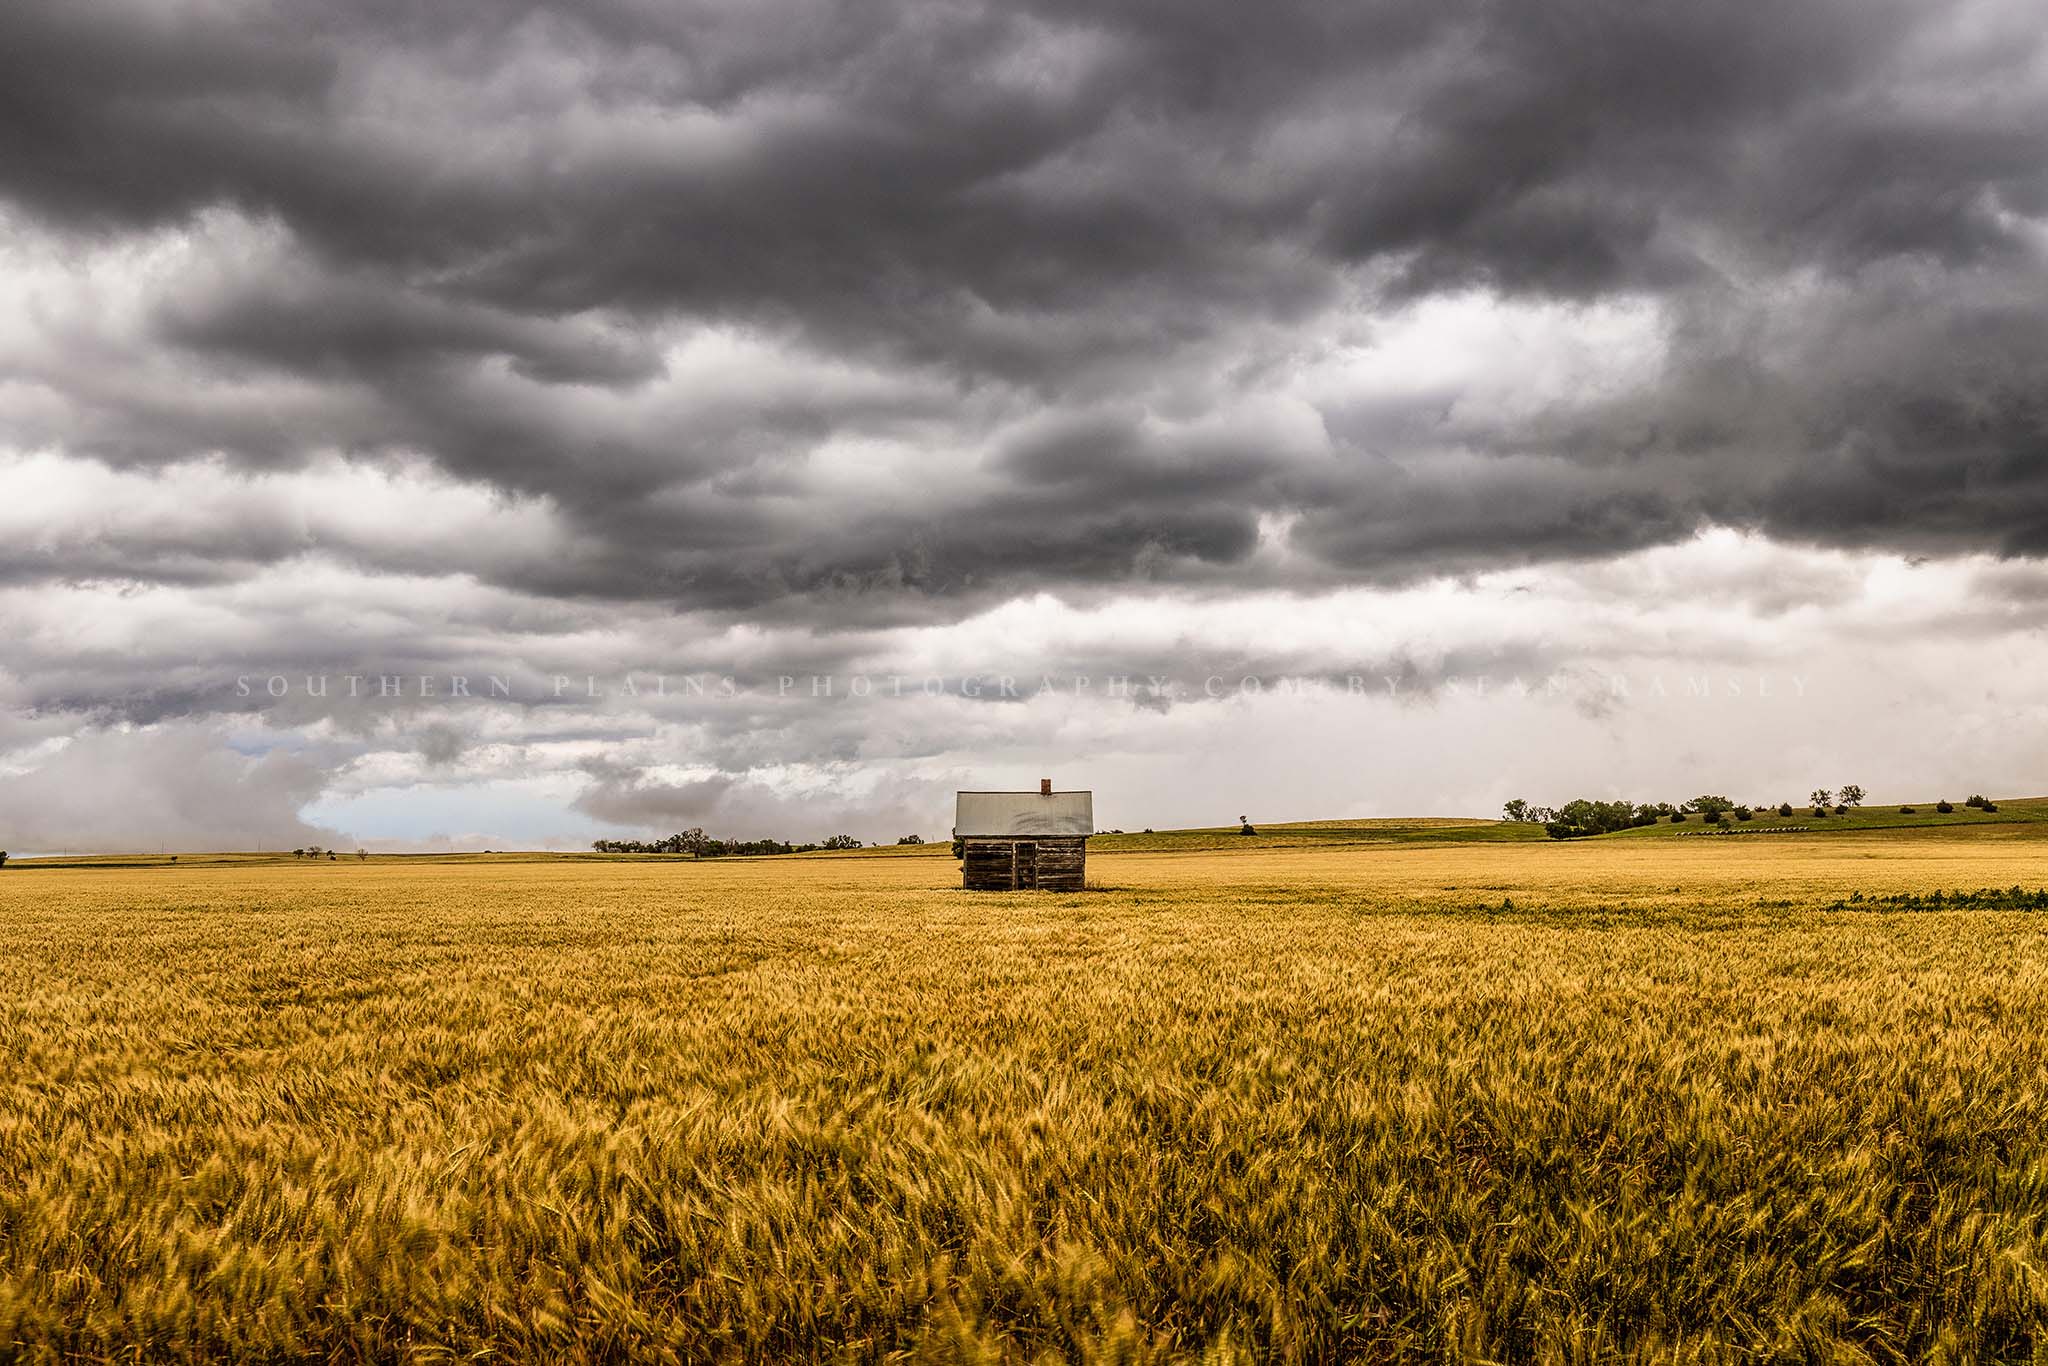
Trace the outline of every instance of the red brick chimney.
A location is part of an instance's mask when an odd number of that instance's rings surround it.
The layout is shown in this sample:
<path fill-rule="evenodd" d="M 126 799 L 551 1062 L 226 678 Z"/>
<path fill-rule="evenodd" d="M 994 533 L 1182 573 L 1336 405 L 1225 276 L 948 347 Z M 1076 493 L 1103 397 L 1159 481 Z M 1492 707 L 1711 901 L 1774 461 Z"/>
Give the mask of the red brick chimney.
<path fill-rule="evenodd" d="M 1052 795 L 1052 780 L 1049 778 L 1041 778 L 1040 787 L 1040 795 L 1044 796 L 1048 796 Z"/>

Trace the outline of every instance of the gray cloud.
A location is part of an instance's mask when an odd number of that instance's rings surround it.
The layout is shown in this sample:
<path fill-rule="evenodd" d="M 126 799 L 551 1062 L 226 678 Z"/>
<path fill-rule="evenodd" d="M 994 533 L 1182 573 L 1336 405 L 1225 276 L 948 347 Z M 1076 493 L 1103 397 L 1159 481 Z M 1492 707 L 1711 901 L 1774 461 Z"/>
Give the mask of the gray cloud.
<path fill-rule="evenodd" d="M 428 459 L 455 476 L 553 502 L 578 546 L 486 571 L 520 589 L 776 614 L 956 612 L 1012 591 L 1249 573 L 1259 517 L 1298 519 L 1296 582 L 1332 582 L 1621 551 L 1720 522 L 1821 540 L 2034 554 L 2048 537 L 2038 393 L 2048 333 L 2030 299 L 2043 281 L 2040 33 L 2025 6 L 1654 4 L 1324 6 L 979 5 L 557 6 L 83 6 L 31 0 L 0 17 L 0 196 L 50 230 L 97 241 L 238 214 L 268 246 L 157 289 L 124 346 L 177 360 L 185 384 L 166 390 L 56 356 L 40 378 L 63 398 L 38 437 L 76 453 L 159 465 L 205 453 L 286 469 L 328 450 Z M 1141 434 L 1144 413 L 1224 414 L 1262 393 L 1334 316 L 1473 287 L 1514 299 L 1653 299 L 1671 329 L 1669 364 L 1635 393 L 1523 412 L 1345 429 L 1313 460 L 1257 427 Z M 777 354 L 855 358 L 873 377 L 859 392 L 672 387 L 664 348 L 703 327 L 739 328 Z M 847 443 L 881 439 L 921 456 L 875 477 L 900 496 L 848 504 L 828 475 Z M 136 557 L 139 577 L 203 577 L 192 559 Z M 228 545 L 260 560 L 299 548 Z"/>
<path fill-rule="evenodd" d="M 593 773 L 593 781 L 573 803 L 571 808 L 615 828 L 667 834 L 696 826 L 717 837 L 777 838 L 793 842 L 818 842 L 828 835 L 852 833 L 875 842 L 889 842 L 911 833 L 930 840 L 944 837 L 950 830 L 948 803 L 958 784 L 950 779 L 893 778 L 852 793 L 841 788 L 808 793 L 777 791 L 761 783 L 724 775 L 692 782 L 670 783 L 651 778 L 642 770 L 609 766 Z"/>
<path fill-rule="evenodd" d="M 299 811 L 319 793 L 330 775 L 319 763 L 281 750 L 250 758 L 224 745 L 221 733 L 206 727 L 182 726 L 148 731 L 99 730 L 82 733 L 31 770 L 0 779 L 0 825 L 14 854 L 104 851 L 285 849 L 315 843 L 330 847 L 346 844 L 346 835 L 302 821 Z"/>
<path fill-rule="evenodd" d="M 36 801 L 86 829 L 89 770 L 132 763 L 163 812 L 206 804 L 199 787 L 288 813 L 331 785 L 494 781 L 521 771 L 573 775 L 589 820 L 809 833 L 836 812 L 910 822 L 945 779 L 912 773 L 892 796 L 794 798 L 760 772 L 1061 744 L 1043 716 L 998 704 L 780 712 L 752 697 L 693 707 L 545 699 L 462 719 L 359 701 L 236 694 L 236 674 L 607 674 L 676 667 L 770 683 L 777 672 L 1386 673 L 1412 680 L 1628 656 L 1643 596 L 1644 552 L 1719 526 L 1809 545 L 2004 559 L 1949 627 L 1969 641 L 2039 626 L 2035 561 L 2048 551 L 2048 162 L 2040 16 L 2013 0 L 1505 4 L 1494 0 L 1379 5 L 766 0 L 764 4 L 15 1 L 0 14 L 0 761 L 78 723 L 87 737 L 5 781 L 34 799 L 0 816 L 34 833 Z M 1552 588 L 1541 627 L 1436 640 L 1426 619 L 1349 645 L 1317 632 L 1327 595 L 1526 567 Z M 1173 621 L 1254 600 L 1281 624 L 1124 639 L 1091 632 L 989 649 L 981 614 L 1044 592 L 1069 608 L 1144 599 Z M 1717 583 L 1757 635 L 1804 608 L 1854 614 L 1860 570 L 1754 548 Z M 221 748 L 220 716 L 291 752 L 266 769 Z M 1669 650 L 1745 665 L 1772 652 L 1730 632 Z M 262 838 L 315 838 L 289 814 Z M 1104 710 L 1167 717 L 1156 698 Z"/>

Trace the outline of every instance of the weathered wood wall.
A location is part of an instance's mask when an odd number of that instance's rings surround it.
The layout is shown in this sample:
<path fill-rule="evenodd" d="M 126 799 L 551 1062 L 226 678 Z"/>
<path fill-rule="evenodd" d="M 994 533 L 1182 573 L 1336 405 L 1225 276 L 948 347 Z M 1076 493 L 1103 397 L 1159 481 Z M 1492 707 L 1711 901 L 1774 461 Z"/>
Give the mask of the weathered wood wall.
<path fill-rule="evenodd" d="M 1011 888 L 1013 856 L 1009 841 L 968 837 L 963 843 L 963 887 L 973 890 L 1007 890 Z"/>
<path fill-rule="evenodd" d="M 1020 886 L 1054 890 L 1081 890 L 1085 884 L 1085 837 L 968 837 L 963 840 L 963 887 L 970 890 L 1012 890 Z M 1019 856 L 1019 846 L 1035 846 L 1035 884 L 1032 878 L 1032 855 Z"/>
<path fill-rule="evenodd" d="M 1063 838 L 1038 841 L 1037 884 L 1040 888 L 1054 890 L 1082 890 L 1085 882 L 1085 838 Z"/>

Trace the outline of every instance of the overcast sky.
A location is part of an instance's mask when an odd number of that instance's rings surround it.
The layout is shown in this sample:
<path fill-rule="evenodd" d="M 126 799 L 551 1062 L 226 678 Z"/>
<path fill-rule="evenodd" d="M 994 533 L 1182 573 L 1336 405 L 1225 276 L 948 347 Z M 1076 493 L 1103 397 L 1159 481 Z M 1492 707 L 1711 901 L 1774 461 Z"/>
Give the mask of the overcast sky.
<path fill-rule="evenodd" d="M 1494 814 L 1506 797 L 1775 800 L 1854 780 L 1882 800 L 2048 792 L 2048 385 L 2048 27 L 2024 0 L 1649 0 L 1342 3 L 510 0 L 10 0 L 0 7 L 0 848 L 557 846 L 699 825 L 733 836 L 943 835 L 955 787 L 1092 786 L 1105 827 L 1375 814 Z"/>

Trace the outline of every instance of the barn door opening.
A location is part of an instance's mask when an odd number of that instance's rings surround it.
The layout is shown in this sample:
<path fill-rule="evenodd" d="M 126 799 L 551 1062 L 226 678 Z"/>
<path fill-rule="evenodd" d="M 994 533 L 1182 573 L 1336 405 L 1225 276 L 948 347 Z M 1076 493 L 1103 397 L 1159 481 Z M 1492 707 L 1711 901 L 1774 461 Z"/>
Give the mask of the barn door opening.
<path fill-rule="evenodd" d="M 1037 845 L 1030 842 L 1020 842 L 1014 845 L 1015 863 L 1013 874 L 1013 887 L 1020 889 L 1035 889 L 1037 885 Z"/>

